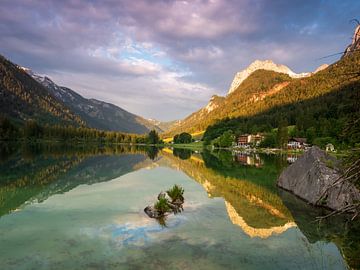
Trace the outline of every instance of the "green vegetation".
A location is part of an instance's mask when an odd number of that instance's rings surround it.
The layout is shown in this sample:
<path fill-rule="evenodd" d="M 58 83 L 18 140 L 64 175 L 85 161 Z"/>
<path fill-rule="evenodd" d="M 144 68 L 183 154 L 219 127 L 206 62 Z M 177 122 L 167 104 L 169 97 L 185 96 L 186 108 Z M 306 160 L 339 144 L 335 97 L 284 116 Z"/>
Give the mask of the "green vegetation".
<path fill-rule="evenodd" d="M 288 137 L 288 130 L 286 120 L 285 122 L 284 120 L 279 123 L 279 126 L 277 130 L 277 146 L 282 149 L 286 149 L 287 147 L 287 143 L 289 138 Z"/>
<path fill-rule="evenodd" d="M 168 204 L 168 200 L 167 202 L 166 198 L 161 197 L 154 205 L 154 208 L 162 215 L 166 213 L 167 212 L 171 211 L 171 209 Z"/>
<path fill-rule="evenodd" d="M 155 160 L 158 155 L 159 151 L 159 148 L 155 146 L 148 146 L 147 148 L 146 146 L 146 151 L 147 155 L 151 160 Z"/>
<path fill-rule="evenodd" d="M 69 126 L 51 125 L 40 125 L 36 120 L 27 120 L 23 126 L 20 125 L 16 126 L 10 122 L 8 118 L 1 116 L 0 119 L 0 141 L 26 141 L 30 142 L 49 141 L 49 142 L 54 141 L 70 143 L 79 143 L 83 142 L 100 143 L 120 143 L 143 144 L 159 145 L 163 143 L 158 134 L 155 130 L 150 131 L 148 135 L 131 134 L 112 131 L 104 131 L 90 128 Z"/>
<path fill-rule="evenodd" d="M 325 160 L 325 163 L 328 168 L 335 169 L 335 165 L 333 160 L 329 159 Z"/>
<path fill-rule="evenodd" d="M 183 193 L 184 195 L 184 189 L 178 185 L 176 183 L 172 188 L 166 191 L 169 196 L 172 200 L 172 202 L 180 201 L 183 202 L 184 200 Z"/>
<path fill-rule="evenodd" d="M 269 132 L 271 133 L 266 133 L 264 137 L 264 140 L 260 142 L 259 148 L 275 148 L 277 145 L 277 138 L 275 133 L 273 132 Z"/>
<path fill-rule="evenodd" d="M 335 145 L 336 144 L 336 140 L 334 138 L 330 137 L 320 137 L 318 138 L 314 138 L 312 142 L 313 145 L 316 145 L 323 149 L 325 149 L 327 144 L 331 143 L 331 144 Z"/>
<path fill-rule="evenodd" d="M 183 148 L 174 148 L 173 151 L 173 155 L 180 158 L 181 159 L 185 160 L 190 158 L 192 154 L 192 150 L 191 149 Z"/>
<path fill-rule="evenodd" d="M 183 133 L 175 135 L 173 139 L 173 143 L 176 144 L 188 144 L 192 142 L 192 138 L 191 134 L 184 132 Z"/>
<path fill-rule="evenodd" d="M 146 143 L 150 144 L 155 145 L 160 143 L 160 138 L 158 134 L 155 130 L 151 130 L 148 135 L 146 139 Z"/>
<path fill-rule="evenodd" d="M 235 159 L 235 161 L 231 151 L 220 149 L 216 151 L 210 151 L 206 150 L 201 153 L 201 155 L 206 167 L 226 178 L 230 178 L 247 179 L 255 184 L 266 188 L 275 194 L 277 190 L 275 183 L 277 178 L 283 169 L 287 166 L 286 155 L 273 155 L 259 154 L 259 158 L 261 159 L 261 167 L 251 166 L 244 166 Z M 252 156 L 250 157 L 254 158 L 256 157 Z"/>
<path fill-rule="evenodd" d="M 36 121 L 32 120 L 27 121 L 24 126 L 15 127 L 8 119 L 3 117 L 0 121 L 0 140 L 6 140 L 15 141 L 22 140 L 34 142 L 39 141 L 61 141 L 71 143 L 83 142 L 106 143 L 145 143 L 147 139 L 143 135 L 120 133 L 122 132 L 106 131 L 82 127 L 66 126 L 55 125 L 51 126 L 47 125 L 43 126 Z"/>
<path fill-rule="evenodd" d="M 6 117 L 2 116 L 0 116 L 0 140 L 12 140 L 12 139 L 17 137 L 18 135 L 18 130 L 15 125 L 12 124 Z"/>
<path fill-rule="evenodd" d="M 171 189 L 169 189 L 166 193 L 162 192 L 158 195 L 158 199 L 153 208 L 154 208 L 157 213 L 153 213 L 155 212 L 150 208 L 152 207 L 147 207 L 143 210 L 151 217 L 160 218 L 164 218 L 166 213 L 174 212 L 172 213 L 176 214 L 183 210 L 182 205 L 184 203 L 184 199 L 183 195 L 184 193 L 184 189 L 178 185 L 174 185 Z M 167 194 L 171 199 L 171 203 L 169 200 L 166 195 Z"/>
<path fill-rule="evenodd" d="M 212 141 L 212 145 L 215 147 L 219 147 L 224 148 L 230 147 L 232 146 L 235 139 L 235 137 L 232 130 L 227 130 L 229 131 L 224 132 L 221 136 L 217 138 Z"/>
<path fill-rule="evenodd" d="M 167 144 L 167 146 L 170 146 L 174 148 L 183 148 L 195 150 L 202 150 L 204 146 L 203 142 L 201 141 L 197 141 L 199 142 L 194 142 L 187 144 Z"/>

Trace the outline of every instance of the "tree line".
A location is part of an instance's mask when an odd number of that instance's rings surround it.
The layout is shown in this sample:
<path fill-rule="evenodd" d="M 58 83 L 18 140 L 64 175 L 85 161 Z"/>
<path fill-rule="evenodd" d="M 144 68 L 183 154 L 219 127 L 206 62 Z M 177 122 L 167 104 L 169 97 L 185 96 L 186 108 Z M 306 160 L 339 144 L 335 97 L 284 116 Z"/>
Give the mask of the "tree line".
<path fill-rule="evenodd" d="M 16 125 L 13 123 L 5 116 L 0 116 L 0 140 L 5 141 L 16 141 L 20 140 L 35 141 L 43 140 L 71 142 L 84 142 L 107 143 L 122 143 L 145 144 L 150 144 L 154 145 L 163 143 L 158 134 L 155 130 L 151 130 L 147 135 L 132 134 L 113 131 L 107 131 L 90 128 L 58 125 L 40 125 L 36 120 L 27 120 L 24 124 Z"/>

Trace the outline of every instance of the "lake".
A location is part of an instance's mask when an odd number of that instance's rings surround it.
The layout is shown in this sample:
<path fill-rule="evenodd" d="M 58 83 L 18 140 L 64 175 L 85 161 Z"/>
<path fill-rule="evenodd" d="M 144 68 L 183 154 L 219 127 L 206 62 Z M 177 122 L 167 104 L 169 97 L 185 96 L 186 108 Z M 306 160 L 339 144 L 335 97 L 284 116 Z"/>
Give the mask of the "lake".
<path fill-rule="evenodd" d="M 348 223 L 346 217 L 341 216 L 319 223 L 314 218 L 327 212 L 312 207 L 288 193 L 278 189 L 276 185 L 277 176 L 288 164 L 289 157 L 283 156 L 223 152 L 195 152 L 184 149 L 173 149 L 143 148 L 126 146 L 106 147 L 76 147 L 49 145 L 22 146 L 2 145 L 0 149 L 0 269 L 344 269 L 358 267 L 360 254 L 359 224 Z M 169 216 L 162 222 L 149 218 L 143 211 L 144 207 L 154 203 L 159 192 L 167 190 L 175 184 L 181 185 L 185 190 L 184 212 Z"/>

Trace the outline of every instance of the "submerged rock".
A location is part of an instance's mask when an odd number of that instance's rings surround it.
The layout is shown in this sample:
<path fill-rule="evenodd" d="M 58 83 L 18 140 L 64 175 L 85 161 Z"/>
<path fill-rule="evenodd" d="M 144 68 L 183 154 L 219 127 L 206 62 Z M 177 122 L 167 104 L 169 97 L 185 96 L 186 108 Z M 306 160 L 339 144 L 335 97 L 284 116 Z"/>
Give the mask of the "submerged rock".
<path fill-rule="evenodd" d="M 334 210 L 338 210 L 348 205 L 360 200 L 360 192 L 353 184 L 347 181 L 341 181 L 341 172 L 339 168 L 340 162 L 335 158 L 327 154 L 318 147 L 314 146 L 307 151 L 297 160 L 291 165 L 283 171 L 278 179 L 277 185 L 280 187 L 293 193 L 299 197 L 314 205 L 323 206 Z"/>
<path fill-rule="evenodd" d="M 152 206 L 147 206 L 146 208 L 145 206 L 144 212 L 151 218 L 160 218 L 164 216 L 164 215 L 165 214 L 161 213 Z"/>

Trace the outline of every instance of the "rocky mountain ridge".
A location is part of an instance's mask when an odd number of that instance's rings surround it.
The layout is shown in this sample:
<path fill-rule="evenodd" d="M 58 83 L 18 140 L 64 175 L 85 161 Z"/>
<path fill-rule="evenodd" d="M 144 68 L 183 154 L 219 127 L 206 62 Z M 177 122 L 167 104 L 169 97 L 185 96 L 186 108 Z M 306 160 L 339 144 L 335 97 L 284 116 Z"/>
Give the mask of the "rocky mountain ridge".
<path fill-rule="evenodd" d="M 228 94 L 230 94 L 236 90 L 245 79 L 255 71 L 260 69 L 273 71 L 281 73 L 287 74 L 291 77 L 292 77 L 296 78 L 309 76 L 309 73 L 295 74 L 291 69 L 284 65 L 275 63 L 271 60 L 256 60 L 250 64 L 247 68 L 237 73 L 236 74 L 233 80 L 229 89 Z"/>
<path fill-rule="evenodd" d="M 83 119 L 87 126 L 94 128 L 105 130 L 116 131 L 141 134 L 146 133 L 153 129 L 157 130 L 159 132 L 163 132 L 164 130 L 158 126 L 162 124 L 162 122 L 154 120 L 149 120 L 129 112 L 113 104 L 91 98 L 87 99 L 71 89 L 66 87 L 60 86 L 55 83 L 47 76 L 34 73 L 31 69 L 23 67 L 18 68 L 24 71 L 43 86 L 57 99 L 65 104 L 73 111 Z"/>
<path fill-rule="evenodd" d="M 315 73 L 322 70 L 328 66 L 328 65 L 324 64 L 319 67 L 313 72 L 297 73 L 293 72 L 290 68 L 284 65 L 275 63 L 271 60 L 256 60 L 250 64 L 247 68 L 237 73 L 236 74 L 234 78 L 228 91 L 228 95 L 235 91 L 247 77 L 257 70 L 263 69 L 264 70 L 275 71 L 273 72 L 283 73 L 288 75 L 292 78 L 301 78 L 310 76 Z"/>

